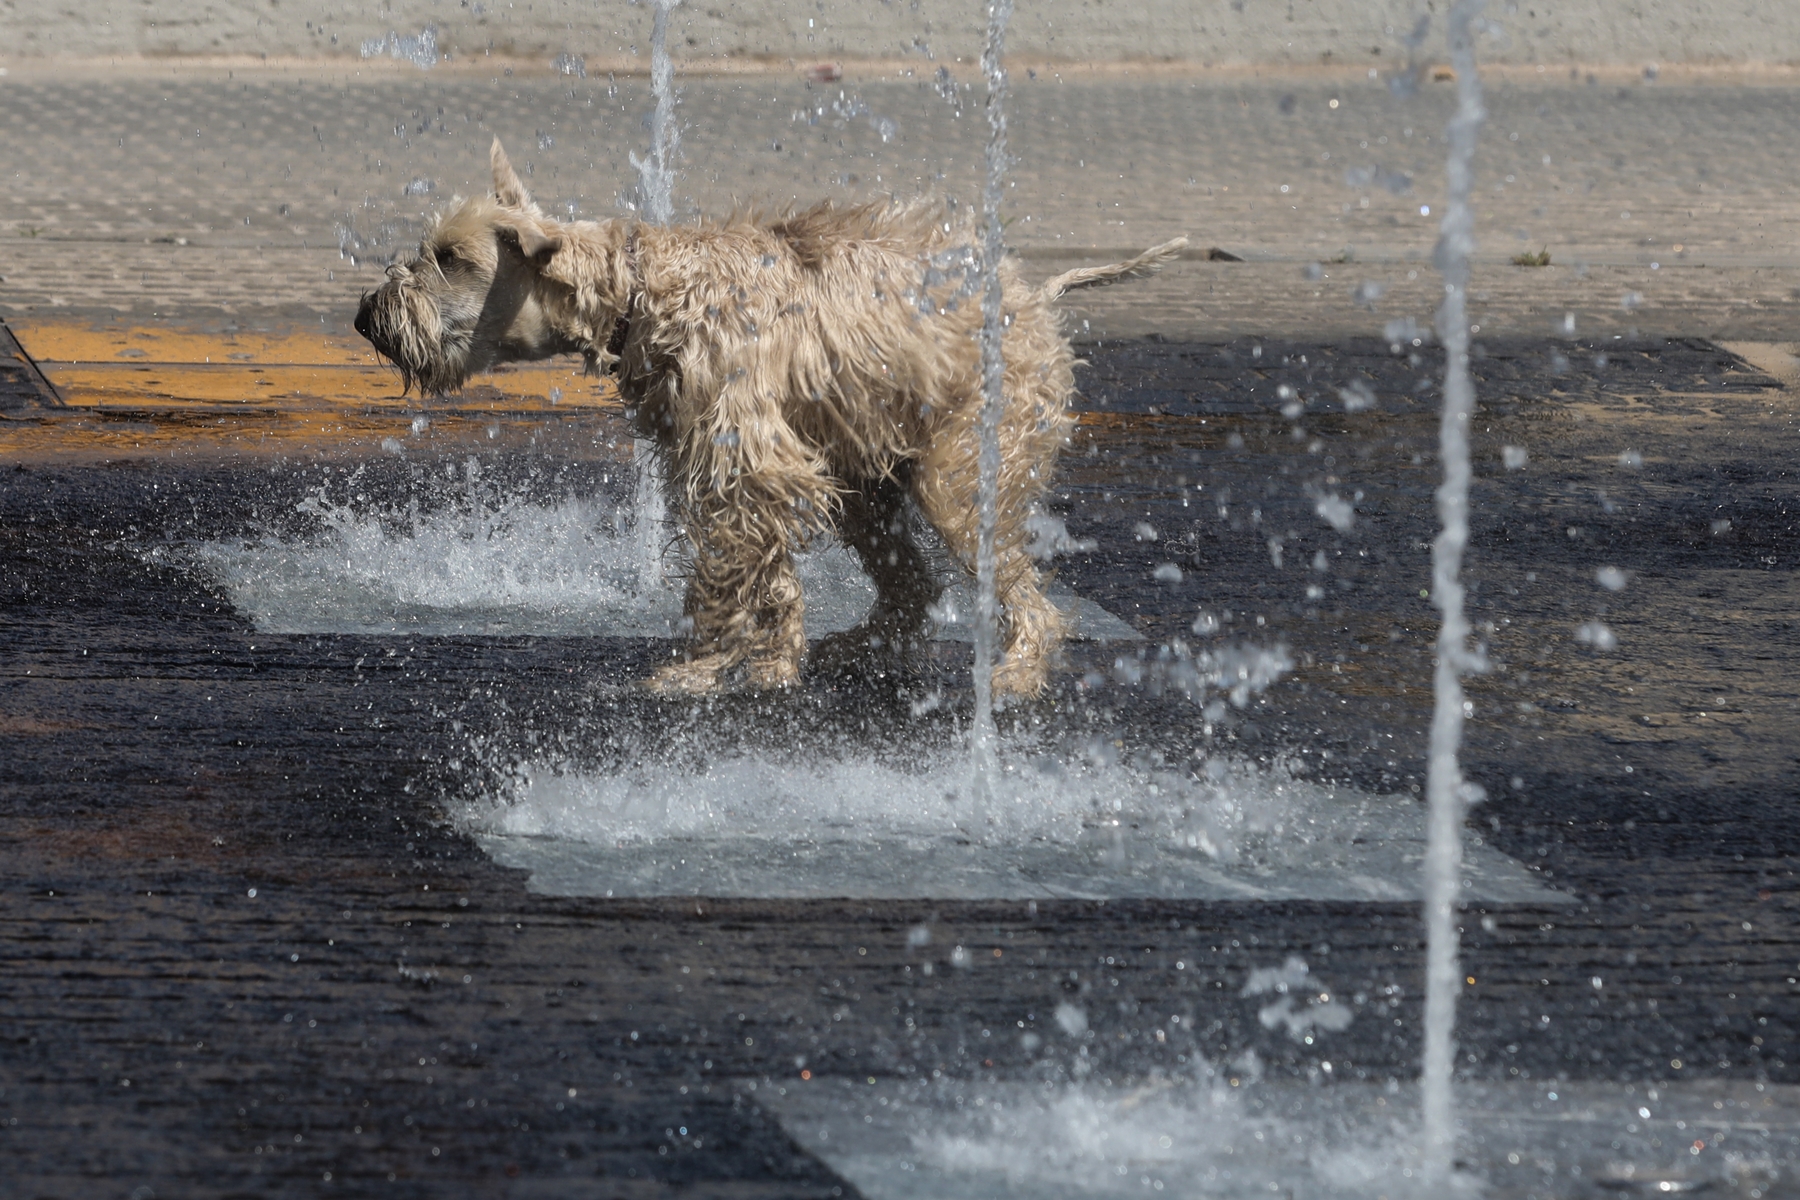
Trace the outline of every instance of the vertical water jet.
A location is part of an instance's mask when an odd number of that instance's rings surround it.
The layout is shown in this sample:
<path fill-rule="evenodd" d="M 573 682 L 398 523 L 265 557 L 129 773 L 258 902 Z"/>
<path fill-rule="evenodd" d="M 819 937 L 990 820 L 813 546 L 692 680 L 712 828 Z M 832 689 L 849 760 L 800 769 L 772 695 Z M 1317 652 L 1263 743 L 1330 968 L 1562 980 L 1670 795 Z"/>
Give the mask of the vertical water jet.
<path fill-rule="evenodd" d="M 994 802 L 997 785 L 997 735 L 993 717 L 992 684 L 999 612 L 996 591 L 995 541 L 1000 467 L 999 427 L 1004 408 L 1003 291 L 1000 269 L 1004 248 L 1004 229 L 1000 216 L 1007 163 L 1005 101 L 1007 81 L 1002 61 L 1005 37 L 1013 6 L 1012 0 L 991 0 L 981 63 L 987 86 L 986 111 L 989 135 L 986 151 L 981 230 L 982 311 L 981 352 L 982 390 L 979 461 L 979 519 L 974 673 L 975 711 L 971 732 L 971 749 L 978 822 Z"/>
<path fill-rule="evenodd" d="M 640 159 L 634 151 L 629 157 L 640 176 L 639 190 L 642 215 L 652 224 L 667 225 L 672 219 L 673 162 L 679 143 L 679 130 L 673 118 L 675 99 L 672 64 L 666 47 L 670 12 L 680 4 L 682 0 L 651 0 L 653 11 L 651 46 L 651 89 L 654 102 L 650 128 L 651 146 L 647 157 Z"/>
<path fill-rule="evenodd" d="M 651 0 L 653 11 L 651 46 L 651 90 L 654 102 L 650 126 L 651 144 L 646 158 L 631 152 L 630 161 L 639 173 L 639 208 L 644 219 L 654 225 L 668 225 L 673 217 L 674 158 L 679 144 L 679 130 L 673 118 L 675 99 L 672 64 L 667 48 L 669 14 L 682 0 Z M 646 594 L 663 582 L 661 556 L 667 512 L 652 445 L 646 439 L 634 439 L 635 478 L 634 498 L 640 591 Z"/>
<path fill-rule="evenodd" d="M 666 576 L 661 559 L 666 539 L 667 504 L 652 441 L 636 437 L 633 441 L 633 497 L 632 501 L 634 550 L 633 557 L 639 594 L 647 597 L 662 586 Z"/>
<path fill-rule="evenodd" d="M 1442 529 L 1434 542 L 1432 600 L 1441 613 L 1434 678 L 1435 701 L 1430 733 L 1428 772 L 1429 823 L 1424 882 L 1427 947 L 1425 1038 L 1421 1080 L 1425 1180 L 1441 1184 L 1452 1176 L 1455 1159 L 1455 1122 L 1452 1089 L 1455 1009 L 1461 982 L 1456 917 L 1462 850 L 1460 832 L 1467 797 L 1458 759 L 1465 715 L 1462 675 L 1481 668 L 1480 657 L 1470 651 L 1461 570 L 1469 534 L 1468 507 L 1472 469 L 1468 437 L 1475 398 L 1469 372 L 1469 330 L 1466 301 L 1474 239 L 1471 201 L 1474 155 L 1485 112 L 1473 45 L 1473 28 L 1486 0 L 1457 0 L 1448 16 L 1448 35 L 1458 103 L 1447 128 L 1447 201 L 1433 258 L 1445 282 L 1435 327 L 1446 352 L 1444 400 L 1439 439 L 1444 478 L 1435 495 Z"/>

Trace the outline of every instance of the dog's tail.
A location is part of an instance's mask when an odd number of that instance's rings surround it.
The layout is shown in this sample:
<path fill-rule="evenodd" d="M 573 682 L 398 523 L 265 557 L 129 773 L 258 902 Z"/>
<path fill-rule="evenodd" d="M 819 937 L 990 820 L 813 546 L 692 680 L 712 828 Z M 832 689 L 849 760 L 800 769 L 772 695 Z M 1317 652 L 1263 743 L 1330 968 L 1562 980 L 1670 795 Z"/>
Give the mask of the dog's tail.
<path fill-rule="evenodd" d="M 1077 268 L 1054 277 L 1041 286 L 1040 291 L 1046 301 L 1053 301 L 1072 290 L 1103 286 L 1127 280 L 1150 277 L 1189 244 L 1187 236 L 1183 235 L 1153 247 L 1126 261 L 1101 266 Z"/>

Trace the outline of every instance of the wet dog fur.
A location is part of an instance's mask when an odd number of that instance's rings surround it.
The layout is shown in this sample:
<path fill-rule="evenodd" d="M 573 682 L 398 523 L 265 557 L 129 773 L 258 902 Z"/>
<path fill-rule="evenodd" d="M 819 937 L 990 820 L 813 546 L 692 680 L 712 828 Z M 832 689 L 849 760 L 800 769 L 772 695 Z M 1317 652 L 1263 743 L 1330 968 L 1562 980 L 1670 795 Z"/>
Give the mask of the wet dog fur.
<path fill-rule="evenodd" d="M 876 586 L 876 605 L 850 640 L 874 646 L 901 646 L 920 636 L 940 589 L 910 531 L 909 499 L 971 572 L 979 538 L 980 286 L 972 222 L 943 205 L 876 203 L 844 208 L 830 203 L 771 219 L 742 214 L 717 223 L 662 228 L 630 220 L 556 221 L 534 204 L 496 139 L 492 148 L 493 196 L 455 201 L 433 217 L 416 257 L 390 266 L 387 283 L 364 298 L 355 325 L 413 386 L 430 395 L 457 390 L 469 376 L 499 364 L 580 352 L 593 372 L 614 372 L 640 434 L 650 439 L 687 538 L 685 615 L 692 624 L 689 652 L 650 681 L 660 692 L 707 693 L 738 683 L 764 689 L 797 683 L 807 650 L 793 552 L 819 534 L 834 533 L 852 548 Z M 1181 237 L 1125 262 L 1070 271 L 1034 288 L 1021 280 L 1011 259 L 1002 263 L 1005 360 L 995 552 L 1003 654 L 993 677 L 997 696 L 1039 694 L 1065 627 L 1027 550 L 1027 520 L 1048 486 L 1070 429 L 1074 358 L 1053 303 L 1066 291 L 1150 274 L 1187 244 Z"/>

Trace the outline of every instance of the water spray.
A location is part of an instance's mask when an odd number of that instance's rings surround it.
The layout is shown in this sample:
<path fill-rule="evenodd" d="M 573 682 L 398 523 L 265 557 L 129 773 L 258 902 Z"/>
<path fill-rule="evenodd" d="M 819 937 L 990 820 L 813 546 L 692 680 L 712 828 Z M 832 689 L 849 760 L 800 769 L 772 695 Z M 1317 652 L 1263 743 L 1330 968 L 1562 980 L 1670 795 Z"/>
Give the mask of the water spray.
<path fill-rule="evenodd" d="M 673 219 L 674 161 L 679 144 L 679 129 L 672 114 L 676 99 L 672 64 L 667 48 L 669 14 L 682 0 L 651 0 L 653 11 L 651 46 L 651 88 L 654 104 L 650 125 L 651 145 L 646 158 L 630 153 L 631 164 L 638 170 L 641 213 L 649 224 L 668 225 Z M 651 442 L 638 437 L 632 445 L 637 474 L 633 508 L 637 515 L 640 567 L 647 582 L 662 581 L 661 556 L 667 510 Z"/>
<path fill-rule="evenodd" d="M 998 616 L 995 546 L 1000 465 L 999 426 L 1004 409 L 1003 290 L 1000 269 L 1004 248 L 1004 230 L 1000 215 L 1007 164 L 1005 101 L 1007 80 L 1001 59 L 1013 0 L 990 0 L 987 33 L 981 63 L 987 86 L 986 112 L 989 131 L 982 205 L 981 258 L 983 276 L 981 350 L 982 390 L 979 460 L 979 529 L 977 553 L 977 602 L 974 669 L 975 713 L 970 737 L 978 822 L 997 796 L 997 732 L 993 718 L 992 687 Z"/>
<path fill-rule="evenodd" d="M 672 63 L 667 50 L 668 17 L 682 0 L 651 0 L 653 15 L 651 46 L 651 89 L 655 104 L 651 119 L 651 146 L 647 157 L 641 159 L 633 152 L 629 159 L 639 173 L 639 187 L 642 215 L 650 224 L 667 225 L 672 221 L 674 161 L 679 144 L 679 130 L 673 118 L 675 99 Z"/>
<path fill-rule="evenodd" d="M 1484 668 L 1479 653 L 1471 653 L 1461 570 L 1469 535 L 1468 507 L 1472 472 L 1469 435 L 1475 397 L 1469 371 L 1469 330 L 1466 301 L 1474 239 L 1471 202 L 1474 154 L 1485 112 L 1473 45 L 1473 28 L 1486 0 L 1457 0 L 1448 15 L 1448 37 L 1456 83 L 1457 107 L 1448 125 L 1447 201 L 1433 258 L 1445 282 L 1435 327 L 1447 354 L 1439 447 L 1445 476 L 1435 495 L 1442 528 L 1433 545 L 1432 601 L 1442 615 L 1436 648 L 1434 712 L 1430 731 L 1428 773 L 1429 822 L 1424 884 L 1427 945 L 1425 1040 L 1421 1081 L 1425 1180 L 1439 1185 L 1449 1180 L 1454 1170 L 1456 1133 L 1452 1090 L 1455 1010 L 1461 983 L 1456 917 L 1462 859 L 1461 825 L 1468 796 L 1458 761 L 1465 713 L 1462 675 Z"/>

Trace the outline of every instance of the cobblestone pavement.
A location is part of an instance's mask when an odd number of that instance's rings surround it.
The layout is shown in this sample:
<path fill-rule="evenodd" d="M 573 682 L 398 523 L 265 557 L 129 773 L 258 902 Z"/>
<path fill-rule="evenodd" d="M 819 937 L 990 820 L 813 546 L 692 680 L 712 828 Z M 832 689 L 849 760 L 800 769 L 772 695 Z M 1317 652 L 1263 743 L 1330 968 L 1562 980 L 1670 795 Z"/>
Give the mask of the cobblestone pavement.
<path fill-rule="evenodd" d="M 483 188 L 487 141 L 498 133 L 549 207 L 595 216 L 623 212 L 650 102 L 644 80 L 377 68 L 232 71 L 175 66 L 104 72 L 29 66 L 0 80 L 0 244 L 6 246 L 0 309 L 14 314 L 59 307 L 134 311 L 286 309 L 340 318 L 377 276 L 373 262 L 412 238 L 422 211 L 453 193 Z M 1371 333 L 1393 317 L 1429 317 L 1437 284 L 1428 264 L 1442 188 L 1447 85 L 1427 83 L 1409 100 L 1361 74 L 1056 75 L 1019 77 L 1011 106 L 1010 242 L 1032 262 L 1102 257 L 1183 232 L 1246 262 L 1187 261 L 1151 285 L 1113 291 L 1078 311 L 1088 334 Z M 1785 341 L 1800 329 L 1800 137 L 1792 81 L 1696 77 L 1674 84 L 1509 71 L 1493 77 L 1479 165 L 1481 250 L 1471 314 L 1490 333 L 1545 334 L 1572 312 L 1582 332 L 1660 332 Z M 944 191 L 972 200 L 984 139 L 980 92 L 958 78 L 852 78 L 826 86 L 775 73 L 681 79 L 683 148 L 677 201 L 684 210 L 719 213 L 737 202 L 780 203 Z M 1552 266 L 1515 267 L 1511 256 L 1544 248 Z"/>

